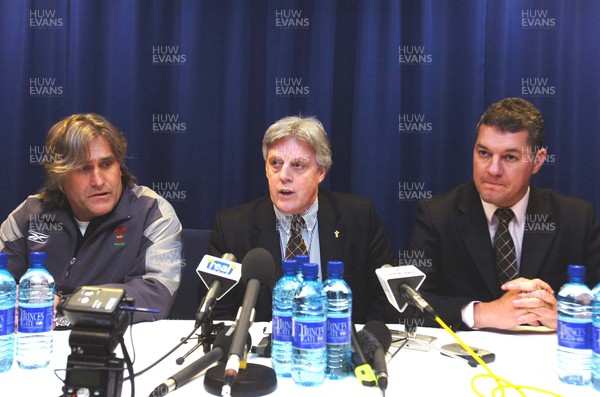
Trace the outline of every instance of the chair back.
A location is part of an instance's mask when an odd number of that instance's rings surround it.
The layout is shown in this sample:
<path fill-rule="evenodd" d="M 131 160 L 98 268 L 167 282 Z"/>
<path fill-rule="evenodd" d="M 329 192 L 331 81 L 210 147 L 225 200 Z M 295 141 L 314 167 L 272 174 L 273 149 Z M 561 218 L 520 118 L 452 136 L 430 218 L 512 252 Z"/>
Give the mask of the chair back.
<path fill-rule="evenodd" d="M 175 298 L 174 304 L 168 318 L 173 319 L 194 319 L 196 311 L 204 294 L 207 290 L 202 281 L 196 273 L 196 268 L 204 256 L 207 252 L 211 234 L 211 230 L 203 229 L 183 229 L 182 234 L 182 255 L 183 259 L 180 285 Z"/>

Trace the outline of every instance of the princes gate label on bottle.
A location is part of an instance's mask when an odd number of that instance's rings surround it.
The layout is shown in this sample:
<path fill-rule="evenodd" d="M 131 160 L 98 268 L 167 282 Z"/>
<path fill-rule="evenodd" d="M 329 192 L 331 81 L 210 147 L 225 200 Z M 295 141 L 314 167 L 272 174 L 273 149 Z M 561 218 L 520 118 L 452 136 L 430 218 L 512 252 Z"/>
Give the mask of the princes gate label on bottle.
<path fill-rule="evenodd" d="M 48 332 L 52 330 L 53 314 L 53 306 L 45 304 L 21 304 L 19 307 L 19 327 L 18 331 L 21 333 L 37 333 Z"/>
<path fill-rule="evenodd" d="M 309 322 L 305 320 L 297 320 L 293 322 L 295 338 L 294 339 L 294 347 L 301 349 L 324 349 L 326 345 L 326 318 L 316 320 L 315 322 Z"/>
<path fill-rule="evenodd" d="M 282 315 L 275 315 L 274 313 L 272 321 L 272 335 L 274 340 L 282 342 L 292 342 L 292 316 Z"/>
<path fill-rule="evenodd" d="M 292 377 L 295 383 L 306 386 L 316 386 L 322 384 L 325 378 L 326 358 L 326 321 L 327 301 L 322 285 L 317 279 L 318 271 L 318 265 L 306 262 L 303 266 L 303 281 L 298 288 L 294 296 L 292 324 Z"/>

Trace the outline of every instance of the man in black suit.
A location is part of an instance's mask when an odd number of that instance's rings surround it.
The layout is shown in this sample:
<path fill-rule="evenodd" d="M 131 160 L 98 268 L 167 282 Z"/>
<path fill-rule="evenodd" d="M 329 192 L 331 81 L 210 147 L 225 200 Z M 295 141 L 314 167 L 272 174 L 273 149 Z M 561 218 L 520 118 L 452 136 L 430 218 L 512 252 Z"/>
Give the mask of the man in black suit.
<path fill-rule="evenodd" d="M 215 217 L 209 250 L 210 255 L 218 256 L 228 252 L 234 254 L 240 262 L 252 248 L 263 247 L 271 253 L 276 264 L 275 277 L 271 285 L 262 286 L 256 305 L 256 321 L 271 321 L 271 293 L 273 285 L 282 274 L 281 263 L 285 258 L 289 240 L 293 238 L 294 215 L 300 215 L 302 240 L 312 263 L 320 264 L 320 280 L 327 279 L 327 262 L 333 260 L 344 261 L 344 277 L 353 291 L 353 322 L 364 323 L 371 320 L 392 321 L 396 316 L 392 307 L 388 302 L 375 274 L 375 269 L 385 264 L 392 264 L 394 259 L 381 223 L 370 200 L 359 196 L 331 192 L 318 188 L 332 164 L 330 146 L 322 124 L 316 118 L 287 117 L 276 122 L 266 131 L 262 145 L 270 194 L 249 203 L 220 212 Z M 218 302 L 213 313 L 213 318 L 234 319 L 242 300 L 246 288 L 240 283 Z"/>
<path fill-rule="evenodd" d="M 508 329 L 523 324 L 557 327 L 557 302 L 554 294 L 567 280 L 567 268 L 570 263 L 587 265 L 588 284 L 593 285 L 597 282 L 600 259 L 600 228 L 596 221 L 593 206 L 587 202 L 530 186 L 531 176 L 539 171 L 546 160 L 547 152 L 543 146 L 543 120 L 541 114 L 531 103 L 519 98 L 507 98 L 492 105 L 483 115 L 478 124 L 473 156 L 473 183 L 461 185 L 440 196 L 419 205 L 409 244 L 409 250 L 427 259 L 422 270 L 428 275 L 420 290 L 443 320 L 456 327 Z"/>

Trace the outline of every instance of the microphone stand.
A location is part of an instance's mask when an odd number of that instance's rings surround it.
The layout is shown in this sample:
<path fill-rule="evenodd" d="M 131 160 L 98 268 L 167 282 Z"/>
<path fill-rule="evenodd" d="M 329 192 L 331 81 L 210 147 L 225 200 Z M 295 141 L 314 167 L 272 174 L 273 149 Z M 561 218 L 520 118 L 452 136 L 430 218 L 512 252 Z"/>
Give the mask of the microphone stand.
<path fill-rule="evenodd" d="M 205 354 L 209 352 L 212 348 L 212 346 L 219 331 L 224 328 L 224 323 L 222 322 L 215 324 L 214 325 L 209 316 L 202 321 L 200 328 L 200 333 L 197 333 L 197 343 L 189 350 L 182 356 L 177 359 L 176 362 L 179 365 L 183 364 L 186 358 L 194 352 L 199 348 L 202 347 Z"/>
<path fill-rule="evenodd" d="M 392 331 L 392 333 L 400 336 L 400 340 L 405 340 L 407 341 L 403 347 L 408 349 L 420 351 L 427 351 L 431 348 L 437 350 L 439 349 L 432 344 L 437 338 L 432 336 L 417 334 L 417 327 L 419 323 L 423 324 L 421 312 L 411 305 L 408 305 L 404 312 L 404 327 L 405 331 Z"/>
<path fill-rule="evenodd" d="M 445 355 L 458 360 L 463 361 L 472 367 L 477 366 L 470 361 L 470 360 L 445 349 L 437 347 L 432 343 L 438 338 L 430 336 L 417 334 L 417 323 L 422 322 L 423 314 L 413 306 L 409 305 L 405 311 L 406 316 L 404 325 L 405 327 L 405 332 L 399 331 L 400 340 L 406 340 L 406 343 L 401 347 L 419 351 L 427 351 L 433 349 Z"/>

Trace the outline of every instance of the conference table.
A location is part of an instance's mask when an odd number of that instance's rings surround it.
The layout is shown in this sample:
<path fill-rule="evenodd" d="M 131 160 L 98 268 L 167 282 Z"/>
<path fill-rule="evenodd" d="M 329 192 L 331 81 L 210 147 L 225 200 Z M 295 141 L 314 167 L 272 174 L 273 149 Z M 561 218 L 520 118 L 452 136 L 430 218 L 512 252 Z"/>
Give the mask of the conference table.
<path fill-rule="evenodd" d="M 497 358 L 488 366 L 497 376 L 514 384 L 531 386 L 548 390 L 565 397 L 600 396 L 591 386 L 576 386 L 563 384 L 558 380 L 556 372 L 556 333 L 550 330 L 541 328 L 521 327 L 514 330 L 501 332 L 479 331 L 464 331 L 457 333 L 468 345 L 491 351 Z M 389 378 L 389 384 L 386 395 L 390 397 L 411 396 L 477 396 L 471 387 L 471 378 L 486 371 L 479 366 L 472 368 L 465 361 L 442 355 L 437 348 L 456 341 L 442 329 L 420 327 L 416 334 L 435 338 L 430 347 L 422 346 L 412 340 L 409 345 L 418 349 L 404 347 L 397 349 L 405 342 L 394 342 L 387 354 Z M 70 349 L 67 331 L 54 331 L 54 350 L 51 362 L 47 368 L 32 370 L 19 369 L 16 362 L 10 371 L 0 374 L 0 396 L 62 396 L 62 382 L 54 373 L 63 378 Z M 162 356 L 193 330 L 193 321 L 181 320 L 163 320 L 155 322 L 135 324 L 125 332 L 124 337 L 130 355 L 135 359 L 133 372 L 139 372 Z M 362 386 L 354 375 L 341 380 L 326 380 L 321 386 L 305 387 L 295 384 L 291 378 L 277 378 L 277 388 L 270 396 L 302 397 L 326 396 L 345 397 L 356 396 L 383 396 L 379 388 Z M 177 365 L 175 361 L 197 342 L 189 341 L 160 363 L 135 379 L 135 395 L 140 396 L 149 396 L 155 388 L 176 372 L 202 356 L 202 348 L 189 356 L 182 365 Z M 211 396 L 204 388 L 204 376 L 201 375 L 179 389 L 172 391 L 168 396 Z M 255 346 L 270 328 L 270 323 L 256 323 L 251 328 L 252 341 Z M 497 384 L 491 380 L 482 380 L 477 383 L 478 391 L 485 396 L 492 396 L 492 390 Z M 270 359 L 251 353 L 247 362 L 270 366 Z M 129 381 L 124 381 L 121 396 L 130 396 L 131 386 Z M 525 389 L 524 395 L 528 397 L 546 395 Z M 403 325 L 393 324 L 388 327 L 394 331 L 403 331 Z M 522 396 L 513 390 L 508 390 L 504 396 Z M 123 357 L 120 346 L 114 349 L 118 356 Z M 393 332 L 394 340 L 400 336 Z"/>

